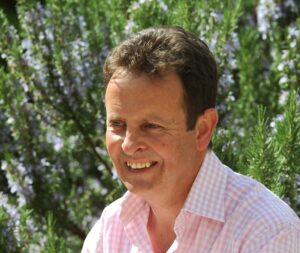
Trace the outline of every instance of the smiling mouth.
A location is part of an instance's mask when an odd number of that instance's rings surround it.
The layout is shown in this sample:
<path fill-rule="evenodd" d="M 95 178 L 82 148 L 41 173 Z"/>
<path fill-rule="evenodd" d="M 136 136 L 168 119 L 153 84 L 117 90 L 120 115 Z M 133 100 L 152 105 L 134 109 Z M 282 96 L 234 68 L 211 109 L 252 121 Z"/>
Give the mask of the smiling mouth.
<path fill-rule="evenodd" d="M 134 171 L 146 169 L 152 167 L 158 163 L 156 162 L 144 162 L 140 163 L 134 162 L 127 162 L 125 163 L 127 167 L 128 168 L 132 170 L 136 170 Z"/>

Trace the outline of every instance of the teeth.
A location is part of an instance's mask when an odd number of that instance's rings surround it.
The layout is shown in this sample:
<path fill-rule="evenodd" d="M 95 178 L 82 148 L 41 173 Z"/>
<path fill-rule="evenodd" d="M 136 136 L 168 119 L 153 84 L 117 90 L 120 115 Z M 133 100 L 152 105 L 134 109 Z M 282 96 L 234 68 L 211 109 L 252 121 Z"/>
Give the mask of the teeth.
<path fill-rule="evenodd" d="M 150 162 L 140 163 L 136 163 L 126 162 L 127 166 L 133 169 L 138 169 L 147 168 L 151 166 L 151 163 Z"/>

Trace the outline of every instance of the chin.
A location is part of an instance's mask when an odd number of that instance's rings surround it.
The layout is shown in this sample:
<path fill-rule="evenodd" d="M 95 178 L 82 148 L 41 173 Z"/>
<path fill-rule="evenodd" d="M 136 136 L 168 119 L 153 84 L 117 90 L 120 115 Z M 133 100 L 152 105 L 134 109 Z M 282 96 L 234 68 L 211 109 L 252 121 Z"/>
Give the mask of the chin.
<path fill-rule="evenodd" d="M 135 194 L 139 195 L 143 195 L 149 193 L 153 190 L 153 184 L 151 184 L 147 182 L 134 182 L 134 183 L 126 181 L 123 181 L 123 183 L 128 191 Z"/>

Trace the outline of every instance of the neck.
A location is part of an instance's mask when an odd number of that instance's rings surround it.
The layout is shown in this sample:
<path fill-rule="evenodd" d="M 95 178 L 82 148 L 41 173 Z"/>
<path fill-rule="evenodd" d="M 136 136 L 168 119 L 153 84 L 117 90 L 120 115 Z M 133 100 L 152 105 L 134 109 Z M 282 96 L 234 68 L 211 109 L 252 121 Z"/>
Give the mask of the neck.
<path fill-rule="evenodd" d="M 148 232 L 154 253 L 164 253 L 169 249 L 176 237 L 174 229 L 175 221 L 181 210 L 182 209 L 195 178 L 196 178 L 199 168 L 198 170 L 194 170 L 194 173 L 190 176 L 191 180 L 181 180 L 176 187 L 161 189 L 154 194 L 153 193 L 142 197 L 147 201 L 150 206 L 150 210 L 147 227 Z M 200 164 L 202 164 L 204 154 L 201 158 Z M 198 162 L 198 168 L 200 167 Z"/>
<path fill-rule="evenodd" d="M 160 189 L 155 189 L 155 194 L 154 192 L 146 193 L 142 194 L 142 198 L 150 205 L 152 213 L 156 219 L 160 222 L 165 222 L 169 224 L 174 224 L 175 220 L 183 206 L 187 198 L 194 181 L 199 171 L 201 165 L 204 159 L 205 153 L 203 153 L 199 156 L 201 160 L 197 162 L 195 167 L 199 169 L 194 169 L 192 173 L 184 179 L 178 182 L 177 186 L 165 187 L 164 189 L 158 188 Z"/>
<path fill-rule="evenodd" d="M 169 201 L 159 203 L 157 202 L 153 203 L 149 203 L 150 207 L 150 212 L 154 219 L 160 223 L 165 225 L 166 226 L 171 226 L 173 229 L 173 226 L 175 222 L 175 220 L 183 206 L 185 201 L 185 198 L 180 201 L 178 199 L 175 201 Z"/>
<path fill-rule="evenodd" d="M 147 226 L 148 234 L 152 245 L 153 253 L 164 253 L 169 249 L 176 237 L 174 229 L 175 220 L 181 208 L 173 208 L 169 209 L 161 208 L 155 208 L 151 207 L 148 220 Z M 165 210 L 170 210 L 166 213 Z"/>

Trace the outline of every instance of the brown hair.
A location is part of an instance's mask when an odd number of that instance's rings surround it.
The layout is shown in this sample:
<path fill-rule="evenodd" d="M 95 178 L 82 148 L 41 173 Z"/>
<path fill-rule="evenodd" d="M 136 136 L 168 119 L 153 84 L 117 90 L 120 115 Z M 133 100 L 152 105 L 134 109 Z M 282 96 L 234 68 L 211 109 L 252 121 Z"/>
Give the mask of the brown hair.
<path fill-rule="evenodd" d="M 104 65 L 104 82 L 107 85 L 115 71 L 120 68 L 133 73 L 139 74 L 143 73 L 155 77 L 160 77 L 172 71 L 176 71 L 182 82 L 184 92 L 183 99 L 186 114 L 187 126 L 188 130 L 194 129 L 198 116 L 202 114 L 206 109 L 215 107 L 218 79 L 216 62 L 207 45 L 193 34 L 180 27 L 162 27 L 160 28 L 151 28 L 143 30 L 134 35 L 123 42 L 119 46 L 115 48 L 107 59 Z"/>

